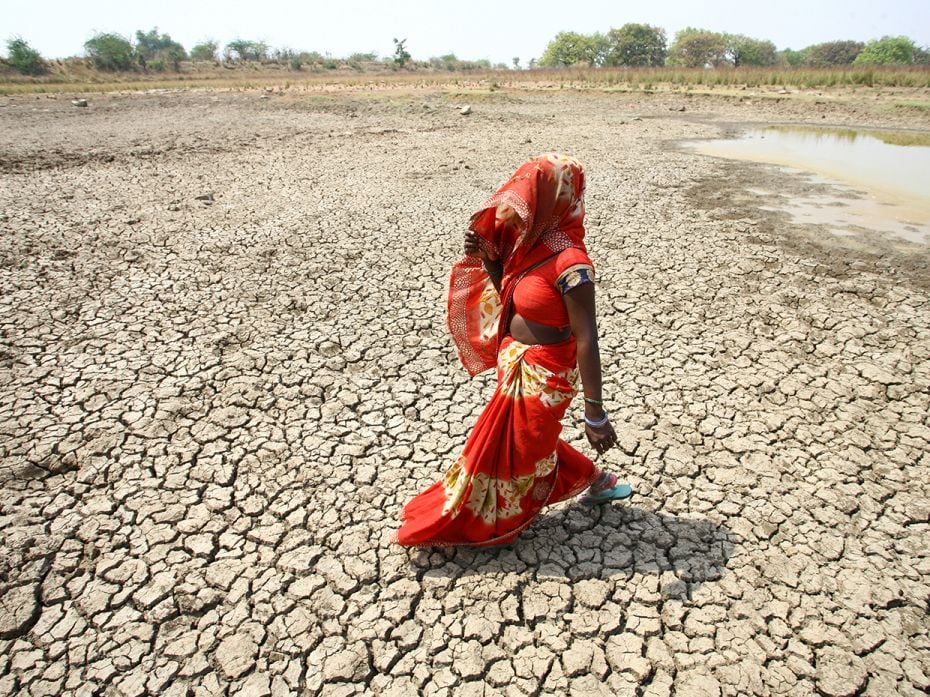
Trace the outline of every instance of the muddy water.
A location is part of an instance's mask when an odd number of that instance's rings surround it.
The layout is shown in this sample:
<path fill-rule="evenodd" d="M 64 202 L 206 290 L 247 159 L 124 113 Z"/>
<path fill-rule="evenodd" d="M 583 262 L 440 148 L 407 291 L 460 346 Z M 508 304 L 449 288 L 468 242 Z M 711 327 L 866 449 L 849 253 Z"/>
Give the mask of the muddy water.
<path fill-rule="evenodd" d="M 849 235 L 877 232 L 916 243 L 930 244 L 930 135 L 898 132 L 775 126 L 769 128 L 749 130 L 736 139 L 693 141 L 687 145 L 702 154 L 731 159 L 769 163 L 813 174 L 812 183 L 833 182 L 832 194 L 793 195 L 787 199 L 776 192 L 753 191 L 761 194 L 770 193 L 775 202 L 772 208 L 790 213 L 795 222 L 821 225 L 834 234 Z"/>

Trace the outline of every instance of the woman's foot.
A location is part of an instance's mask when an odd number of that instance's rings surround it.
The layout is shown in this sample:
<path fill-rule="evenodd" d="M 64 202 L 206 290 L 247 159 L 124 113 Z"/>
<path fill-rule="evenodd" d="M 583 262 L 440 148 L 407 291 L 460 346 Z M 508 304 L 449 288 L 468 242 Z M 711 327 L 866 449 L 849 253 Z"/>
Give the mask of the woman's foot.
<path fill-rule="evenodd" d="M 579 499 L 579 502 L 585 505 L 593 505 L 609 501 L 629 498 L 633 492 L 631 487 L 627 484 L 623 483 L 618 483 L 617 475 L 605 471 L 589 488 Z"/>
<path fill-rule="evenodd" d="M 605 471 L 604 470 L 590 486 L 586 493 L 596 494 L 613 487 L 617 484 L 617 477 L 615 474 Z"/>

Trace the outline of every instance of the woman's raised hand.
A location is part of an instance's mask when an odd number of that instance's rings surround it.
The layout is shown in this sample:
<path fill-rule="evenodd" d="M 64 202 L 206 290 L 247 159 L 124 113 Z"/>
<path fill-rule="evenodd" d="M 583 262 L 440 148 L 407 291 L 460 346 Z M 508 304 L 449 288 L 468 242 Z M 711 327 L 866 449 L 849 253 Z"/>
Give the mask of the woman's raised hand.
<path fill-rule="evenodd" d="M 479 242 L 479 238 L 477 234 L 471 231 L 467 231 L 464 236 L 464 253 L 468 256 L 476 257 L 485 262 L 491 262 L 495 261 L 499 258 L 482 248 Z"/>

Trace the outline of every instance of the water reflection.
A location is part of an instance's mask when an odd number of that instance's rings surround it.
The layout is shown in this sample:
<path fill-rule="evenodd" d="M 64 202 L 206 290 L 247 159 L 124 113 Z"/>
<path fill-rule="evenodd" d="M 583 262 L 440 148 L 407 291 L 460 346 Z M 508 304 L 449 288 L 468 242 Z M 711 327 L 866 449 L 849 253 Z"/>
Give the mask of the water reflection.
<path fill-rule="evenodd" d="M 907 131 L 862 130 L 847 128 L 821 127 L 811 126 L 789 126 L 776 125 L 767 127 L 766 131 L 794 135 L 810 135 L 817 139 L 837 139 L 851 143 L 859 139 L 870 138 L 879 140 L 889 145 L 904 146 L 930 146 L 930 133 Z"/>
<path fill-rule="evenodd" d="M 769 163 L 819 175 L 830 181 L 847 185 L 853 191 L 837 189 L 837 197 L 793 195 L 782 209 L 792 214 L 796 222 L 820 224 L 839 234 L 857 234 L 864 229 L 882 232 L 914 242 L 930 243 L 930 134 L 918 132 L 870 131 L 841 128 L 823 128 L 799 126 L 774 126 L 749 130 L 736 139 L 699 141 L 688 143 L 692 148 L 703 154 L 731 159 Z"/>

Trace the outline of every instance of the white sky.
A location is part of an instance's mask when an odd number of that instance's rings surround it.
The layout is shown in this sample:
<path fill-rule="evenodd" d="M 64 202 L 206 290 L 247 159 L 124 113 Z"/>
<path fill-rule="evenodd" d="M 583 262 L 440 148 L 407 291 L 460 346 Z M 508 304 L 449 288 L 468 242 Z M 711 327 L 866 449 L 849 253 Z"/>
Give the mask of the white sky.
<path fill-rule="evenodd" d="M 930 45 L 930 0 L 778 0 L 770 3 L 756 0 L 701 2 L 694 0 L 639 0 L 538 0 L 534 3 L 499 0 L 446 0 L 440 3 L 423 0 L 268 0 L 248 3 L 231 0 L 160 0 L 156 2 L 127 0 L 0 0 L 0 41 L 19 35 L 47 58 L 83 55 L 83 43 L 97 31 L 113 31 L 131 38 L 137 29 L 148 30 L 155 26 L 188 48 L 209 37 L 223 45 L 234 38 L 265 41 L 273 48 L 287 47 L 344 57 L 354 52 L 376 52 L 381 56 L 393 54 L 392 37 L 407 38 L 407 49 L 416 60 L 452 52 L 462 59 L 484 58 L 509 64 L 518 55 L 524 65 L 531 58 L 540 56 L 549 40 L 559 31 L 603 32 L 631 21 L 663 26 L 671 40 L 677 30 L 690 26 L 772 40 L 778 48 L 797 48 L 834 39 L 866 40 L 884 35 L 908 35 L 920 45 Z"/>

